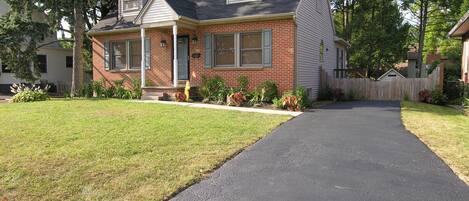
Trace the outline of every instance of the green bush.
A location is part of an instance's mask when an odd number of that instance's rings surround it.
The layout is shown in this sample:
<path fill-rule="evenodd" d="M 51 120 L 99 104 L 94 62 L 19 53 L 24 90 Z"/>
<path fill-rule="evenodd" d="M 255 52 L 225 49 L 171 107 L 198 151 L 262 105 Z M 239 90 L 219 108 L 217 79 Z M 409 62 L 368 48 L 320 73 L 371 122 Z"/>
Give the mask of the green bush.
<path fill-rule="evenodd" d="M 305 88 L 303 87 L 297 87 L 294 91 L 293 95 L 297 96 L 298 100 L 298 105 L 300 110 L 303 110 L 307 108 L 311 107 L 312 103 L 309 99 L 309 94 Z"/>
<path fill-rule="evenodd" d="M 203 76 L 202 78 L 202 82 L 199 88 L 199 92 L 200 96 L 205 100 L 203 101 L 216 101 L 219 103 L 224 103 L 229 92 L 229 90 L 227 87 L 225 82 L 222 77 L 221 77 L 217 75 L 216 76 L 210 77 Z"/>
<path fill-rule="evenodd" d="M 93 80 L 91 84 L 93 89 L 93 90 L 96 95 L 97 98 L 101 98 L 105 96 L 105 92 L 104 79 L 99 79 L 101 80 L 94 81 Z"/>
<path fill-rule="evenodd" d="M 469 98 L 463 98 L 463 106 L 465 107 L 469 107 Z"/>
<path fill-rule="evenodd" d="M 278 89 L 277 85 L 274 81 L 270 80 L 269 80 L 262 82 L 256 89 L 257 93 L 263 94 L 262 95 L 263 97 L 262 102 L 266 102 L 270 103 L 276 98 L 278 98 Z"/>
<path fill-rule="evenodd" d="M 359 99 L 358 95 L 355 90 L 351 89 L 352 90 L 347 91 L 346 96 L 346 100 L 350 101 L 354 101 Z"/>
<path fill-rule="evenodd" d="M 115 89 L 114 93 L 114 97 L 122 99 L 130 99 L 129 96 L 129 91 L 125 89 L 124 84 L 125 80 L 124 79 L 120 80 L 113 80 Z M 130 96 L 131 98 L 131 95 Z"/>
<path fill-rule="evenodd" d="M 446 95 L 445 95 L 441 89 L 436 89 L 431 92 L 431 103 L 437 105 L 446 105 L 448 103 L 448 99 Z"/>
<path fill-rule="evenodd" d="M 50 98 L 47 92 L 49 90 L 49 86 L 48 85 L 43 88 L 45 89 L 41 89 L 39 86 L 35 87 L 28 87 L 25 85 L 21 84 L 17 85 L 18 84 L 14 84 L 11 88 L 11 92 L 15 94 L 12 98 L 10 102 L 17 103 L 28 102 L 45 101 L 50 99 Z"/>
<path fill-rule="evenodd" d="M 132 98 L 135 99 L 139 99 L 143 96 L 142 95 L 141 80 L 137 78 L 133 78 L 131 79 L 131 83 L 132 87 L 131 85 L 132 91 L 131 89 L 132 94 Z"/>
<path fill-rule="evenodd" d="M 238 88 L 239 92 L 248 92 L 249 80 L 248 76 L 242 75 L 237 78 Z"/>
<path fill-rule="evenodd" d="M 283 100 L 283 98 L 276 98 L 274 99 L 273 100 L 273 106 L 277 109 L 284 109 Z"/>
<path fill-rule="evenodd" d="M 262 104 L 263 100 L 265 99 L 264 94 L 266 94 L 261 92 L 263 91 L 254 90 L 256 91 L 251 92 L 248 97 L 249 97 L 249 104 L 252 105 L 258 105 Z"/>
<path fill-rule="evenodd" d="M 87 84 L 85 84 L 79 91 L 79 92 L 78 96 L 80 97 L 91 98 L 93 97 L 93 92 L 94 92 L 93 88 L 93 84 L 91 83 Z"/>
<path fill-rule="evenodd" d="M 321 88 L 319 91 L 318 96 L 318 100 L 320 101 L 324 101 L 333 100 L 333 90 L 328 86 L 324 87 L 326 88 Z"/>

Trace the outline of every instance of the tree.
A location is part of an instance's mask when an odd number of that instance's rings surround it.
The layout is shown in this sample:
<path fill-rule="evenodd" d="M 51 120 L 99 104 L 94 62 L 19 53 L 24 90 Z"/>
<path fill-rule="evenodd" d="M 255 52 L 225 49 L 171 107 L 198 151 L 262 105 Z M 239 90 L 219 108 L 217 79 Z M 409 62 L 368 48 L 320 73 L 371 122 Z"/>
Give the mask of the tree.
<path fill-rule="evenodd" d="M 405 57 L 408 34 L 410 26 L 404 22 L 397 3 L 392 0 L 334 0 L 333 5 L 334 15 L 336 19 L 336 23 L 339 28 L 338 34 L 350 43 L 352 46 L 349 53 L 349 67 L 362 72 L 365 77 L 375 77 L 374 73 L 392 68 L 397 63 L 401 61 Z"/>
<path fill-rule="evenodd" d="M 83 83 L 84 74 L 84 60 L 83 55 L 89 56 L 92 49 L 90 39 L 84 34 L 95 24 L 104 17 L 113 13 L 117 8 L 117 1 L 113 0 L 7 0 L 7 2 L 12 8 L 10 12 L 4 17 L 0 18 L 0 57 L 15 74 L 16 77 L 32 82 L 36 81 L 39 77 L 39 73 L 36 56 L 36 52 L 40 46 L 39 43 L 47 36 L 58 31 L 64 31 L 72 34 L 72 40 L 63 40 L 73 42 L 74 58 L 72 89 L 72 94 L 76 93 Z M 33 10 L 47 14 L 47 23 L 33 21 L 31 15 Z M 62 26 L 64 21 L 71 25 L 70 29 L 66 29 Z M 33 63 L 34 71 L 29 67 L 29 63 Z M 90 59 L 86 59 L 85 61 L 90 61 Z"/>
<path fill-rule="evenodd" d="M 5 0 L 10 5 L 11 9 L 7 14 L 0 18 L 0 58 L 3 64 L 6 64 L 10 70 L 14 73 L 17 78 L 30 82 L 33 82 L 39 79 L 40 75 L 36 52 L 40 45 L 40 42 L 51 33 L 48 28 L 47 24 L 40 22 L 33 21 L 33 17 L 34 6 L 33 1 L 27 0 Z"/>

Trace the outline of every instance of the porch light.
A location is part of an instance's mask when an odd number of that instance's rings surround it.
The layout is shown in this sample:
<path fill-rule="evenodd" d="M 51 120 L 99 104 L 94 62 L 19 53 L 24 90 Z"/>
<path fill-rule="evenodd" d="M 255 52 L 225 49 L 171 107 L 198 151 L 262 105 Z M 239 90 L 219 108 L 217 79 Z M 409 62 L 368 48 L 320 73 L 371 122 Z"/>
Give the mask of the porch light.
<path fill-rule="evenodd" d="M 192 38 L 192 42 L 193 44 L 197 44 L 198 42 L 198 37 L 197 36 L 193 36 Z"/>
<path fill-rule="evenodd" d="M 167 47 L 167 41 L 165 40 L 161 40 L 160 45 L 160 46 L 164 48 Z"/>

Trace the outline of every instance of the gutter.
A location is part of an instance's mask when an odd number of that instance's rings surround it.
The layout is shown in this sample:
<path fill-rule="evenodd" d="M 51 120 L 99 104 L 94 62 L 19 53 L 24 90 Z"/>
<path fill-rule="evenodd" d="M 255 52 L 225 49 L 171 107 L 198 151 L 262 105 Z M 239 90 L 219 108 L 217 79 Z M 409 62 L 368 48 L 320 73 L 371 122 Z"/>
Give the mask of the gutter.
<path fill-rule="evenodd" d="M 469 10 L 458 22 L 451 30 L 448 34 L 448 37 L 459 37 L 463 35 L 465 34 L 459 35 L 454 35 L 455 32 L 465 23 L 469 20 Z"/>
<path fill-rule="evenodd" d="M 204 20 L 198 20 L 180 15 L 176 17 L 175 21 L 179 21 L 186 22 L 192 25 L 199 26 L 235 23 L 246 22 L 265 21 L 272 20 L 291 19 L 296 20 L 296 15 L 293 11 L 289 13 L 271 14 L 266 14 L 247 16 L 227 18 L 218 19 Z M 134 32 L 140 30 L 140 27 L 134 27 L 132 28 L 123 29 L 119 29 L 104 31 L 99 31 L 97 32 L 91 31 L 87 33 L 90 36 L 94 36 L 110 34 L 123 33 Z"/>

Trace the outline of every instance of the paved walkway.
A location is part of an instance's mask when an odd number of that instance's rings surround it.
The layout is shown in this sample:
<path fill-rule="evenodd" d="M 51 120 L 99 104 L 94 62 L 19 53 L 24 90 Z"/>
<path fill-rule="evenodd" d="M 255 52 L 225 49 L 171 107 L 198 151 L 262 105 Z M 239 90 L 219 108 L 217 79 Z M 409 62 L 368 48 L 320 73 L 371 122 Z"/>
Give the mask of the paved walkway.
<path fill-rule="evenodd" d="M 298 116 L 304 113 L 302 112 L 296 112 L 281 110 L 276 110 L 259 108 L 237 107 L 222 105 L 207 104 L 201 103 L 194 103 L 180 102 L 168 101 L 146 100 L 137 100 L 139 101 L 134 101 L 132 102 L 143 103 L 158 104 L 175 105 L 188 107 L 199 108 L 215 109 L 224 110 L 228 110 L 244 112 L 259 113 L 268 114 L 281 115 Z"/>
<path fill-rule="evenodd" d="M 322 201 L 462 201 L 469 201 L 469 188 L 453 174 L 443 162 L 412 134 L 408 133 L 401 124 L 399 102 L 352 102 L 332 105 L 313 113 L 306 113 L 285 124 L 268 137 L 260 141 L 224 165 L 205 180 L 190 187 L 176 196 L 173 200 L 194 200 L 229 201 L 233 200 L 274 201 L 309 201 L 313 200 Z"/>

